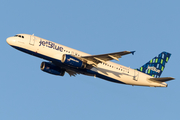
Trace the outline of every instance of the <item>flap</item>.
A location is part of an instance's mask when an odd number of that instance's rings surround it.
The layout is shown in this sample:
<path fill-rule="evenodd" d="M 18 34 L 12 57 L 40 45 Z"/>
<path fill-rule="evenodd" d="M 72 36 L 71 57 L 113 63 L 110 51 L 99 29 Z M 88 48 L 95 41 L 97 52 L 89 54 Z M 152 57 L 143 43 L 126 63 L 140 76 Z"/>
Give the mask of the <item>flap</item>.
<path fill-rule="evenodd" d="M 79 73 L 78 73 L 72 70 L 68 69 L 66 69 L 66 71 L 70 76 L 74 76 L 74 78 L 77 74 L 81 74 Z"/>

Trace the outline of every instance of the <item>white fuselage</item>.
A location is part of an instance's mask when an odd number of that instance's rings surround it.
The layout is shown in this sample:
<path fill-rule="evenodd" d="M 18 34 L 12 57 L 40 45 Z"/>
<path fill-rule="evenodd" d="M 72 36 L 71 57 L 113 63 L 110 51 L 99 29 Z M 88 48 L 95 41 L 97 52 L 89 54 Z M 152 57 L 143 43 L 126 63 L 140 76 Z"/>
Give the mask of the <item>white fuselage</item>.
<path fill-rule="evenodd" d="M 19 37 L 11 37 L 7 38 L 7 43 L 13 47 L 24 52 L 28 53 L 47 60 L 50 61 L 55 59 L 61 61 L 62 59 L 63 54 L 68 54 L 79 57 L 84 56 L 89 56 L 91 55 L 74 49 L 73 49 L 60 44 L 55 43 L 50 41 L 33 35 L 23 34 L 18 34 L 20 35 L 24 37 L 25 38 Z M 107 64 L 101 63 L 98 64 L 97 67 L 93 67 L 88 71 L 90 71 L 89 74 L 114 82 L 125 83 L 123 84 L 134 85 L 142 86 L 159 87 L 165 87 L 168 85 L 167 84 L 163 82 L 164 83 L 153 82 L 147 79 L 151 78 L 153 77 L 138 71 L 134 69 L 117 64 L 113 62 L 108 61 Z"/>

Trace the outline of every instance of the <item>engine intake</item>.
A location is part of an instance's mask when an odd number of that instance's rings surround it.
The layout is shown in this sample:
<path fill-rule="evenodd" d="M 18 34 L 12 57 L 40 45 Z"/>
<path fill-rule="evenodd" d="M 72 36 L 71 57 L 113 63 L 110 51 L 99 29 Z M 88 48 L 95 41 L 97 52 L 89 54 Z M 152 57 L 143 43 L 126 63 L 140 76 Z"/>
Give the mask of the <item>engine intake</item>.
<path fill-rule="evenodd" d="M 75 57 L 70 55 L 64 54 L 62 58 L 62 63 L 66 64 L 72 67 L 81 68 L 86 68 L 86 64 L 84 63 L 82 63 L 84 62 L 79 59 Z"/>
<path fill-rule="evenodd" d="M 65 70 L 61 69 L 55 65 L 49 62 L 42 62 L 40 67 L 42 71 L 55 75 L 64 76 L 65 72 Z"/>

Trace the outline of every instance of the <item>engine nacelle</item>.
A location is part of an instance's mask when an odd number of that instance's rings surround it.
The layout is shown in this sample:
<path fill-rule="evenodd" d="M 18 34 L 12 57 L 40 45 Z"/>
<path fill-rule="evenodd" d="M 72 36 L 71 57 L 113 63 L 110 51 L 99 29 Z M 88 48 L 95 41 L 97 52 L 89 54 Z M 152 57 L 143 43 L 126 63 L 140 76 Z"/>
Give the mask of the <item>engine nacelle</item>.
<path fill-rule="evenodd" d="M 86 66 L 86 64 L 84 63 L 82 63 L 84 62 L 79 59 L 75 57 L 70 55 L 64 54 L 62 58 L 62 63 L 66 64 L 72 67 L 81 68 L 85 68 Z"/>
<path fill-rule="evenodd" d="M 42 71 L 55 75 L 64 76 L 65 72 L 65 70 L 61 69 L 55 65 L 49 62 L 42 62 L 40 67 Z"/>

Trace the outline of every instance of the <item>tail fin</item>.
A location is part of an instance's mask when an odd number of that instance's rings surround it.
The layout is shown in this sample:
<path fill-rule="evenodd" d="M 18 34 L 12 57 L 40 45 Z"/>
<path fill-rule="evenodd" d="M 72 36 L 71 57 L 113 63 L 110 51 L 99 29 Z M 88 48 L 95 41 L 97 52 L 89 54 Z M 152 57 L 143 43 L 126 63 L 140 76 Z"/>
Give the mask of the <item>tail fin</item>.
<path fill-rule="evenodd" d="M 155 57 L 152 59 L 147 63 L 138 69 L 137 70 L 141 72 L 145 73 L 153 77 L 158 78 L 160 77 L 164 69 L 167 62 L 169 61 L 171 54 L 166 52 L 164 52 L 160 53 L 157 57 Z"/>

